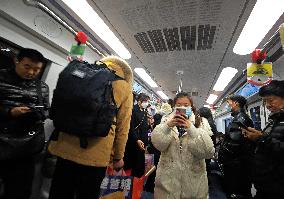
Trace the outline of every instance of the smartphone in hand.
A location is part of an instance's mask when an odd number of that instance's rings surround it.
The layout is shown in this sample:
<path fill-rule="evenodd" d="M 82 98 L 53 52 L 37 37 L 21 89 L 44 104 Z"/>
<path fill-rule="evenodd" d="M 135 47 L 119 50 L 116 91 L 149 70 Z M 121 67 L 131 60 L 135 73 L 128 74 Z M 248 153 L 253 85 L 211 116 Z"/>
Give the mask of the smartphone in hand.
<path fill-rule="evenodd" d="M 249 128 L 242 122 L 238 121 L 237 124 L 238 122 L 239 127 L 247 130 Z"/>
<path fill-rule="evenodd" d="M 181 107 L 177 107 L 179 108 L 176 108 L 176 115 L 182 115 L 182 114 L 186 115 L 186 109 Z"/>

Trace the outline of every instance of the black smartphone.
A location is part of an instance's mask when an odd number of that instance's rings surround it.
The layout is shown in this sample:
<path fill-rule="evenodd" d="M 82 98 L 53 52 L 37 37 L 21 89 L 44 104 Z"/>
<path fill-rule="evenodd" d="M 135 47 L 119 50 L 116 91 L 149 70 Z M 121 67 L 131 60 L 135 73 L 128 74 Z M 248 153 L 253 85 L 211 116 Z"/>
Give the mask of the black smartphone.
<path fill-rule="evenodd" d="M 238 122 L 239 127 L 240 127 L 247 130 L 248 128 L 245 124 L 239 121 Z"/>
<path fill-rule="evenodd" d="M 39 111 L 41 107 L 42 108 L 45 106 L 38 105 L 36 106 L 30 106 L 29 108 L 33 111 Z"/>

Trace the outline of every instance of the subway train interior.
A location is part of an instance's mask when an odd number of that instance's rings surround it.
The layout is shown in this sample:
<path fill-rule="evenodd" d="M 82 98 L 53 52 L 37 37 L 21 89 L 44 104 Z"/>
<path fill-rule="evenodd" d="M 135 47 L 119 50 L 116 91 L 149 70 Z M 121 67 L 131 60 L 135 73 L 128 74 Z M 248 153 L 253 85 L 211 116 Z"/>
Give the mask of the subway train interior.
<path fill-rule="evenodd" d="M 116 55 L 125 60 L 132 67 L 134 78 L 132 89 L 136 94 L 145 93 L 150 97 L 152 114 L 158 111 L 156 105 L 166 102 L 170 99 L 174 99 L 176 94 L 182 91 L 188 93 L 192 98 L 196 108 L 209 107 L 213 115 L 218 132 L 224 134 L 232 120 L 231 114 L 226 108 L 226 97 L 232 95 L 243 95 L 247 101 L 247 113 L 253 121 L 255 129 L 261 130 L 267 125 L 270 112 L 266 107 L 258 93 L 261 86 L 272 80 L 283 80 L 284 74 L 284 58 L 283 54 L 284 38 L 284 12 L 284 0 L 147 0 L 0 0 L 0 69 L 14 67 L 14 58 L 22 48 L 30 48 L 35 49 L 42 53 L 45 59 L 39 78 L 49 86 L 49 99 L 52 103 L 53 94 L 60 72 L 68 65 L 71 46 L 77 44 L 74 38 L 77 32 L 84 32 L 87 36 L 87 41 L 83 59 L 91 64 L 109 55 Z M 44 199 L 48 197 L 52 179 L 41 176 L 42 156 L 37 161 L 30 199 Z M 266 55 L 264 62 L 272 63 L 271 75 L 259 74 L 249 79 L 247 67 L 252 63 L 252 53 L 256 48 Z M 222 169 L 217 169 L 210 177 L 209 192 L 209 198 L 226 198 L 222 181 Z M 44 125 L 47 142 L 54 129 L 52 119 L 47 119 Z M 153 194 L 143 192 L 141 198 L 154 198 Z M 5 186 L 1 183 L 1 195 L 5 190 Z M 252 187 L 252 196 L 257 191 Z"/>

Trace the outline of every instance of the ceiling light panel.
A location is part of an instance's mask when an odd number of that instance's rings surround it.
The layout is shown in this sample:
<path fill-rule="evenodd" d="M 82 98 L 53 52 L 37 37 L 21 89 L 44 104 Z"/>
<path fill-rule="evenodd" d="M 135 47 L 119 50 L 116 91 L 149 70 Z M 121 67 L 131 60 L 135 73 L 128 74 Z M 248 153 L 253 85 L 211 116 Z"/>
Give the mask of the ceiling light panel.
<path fill-rule="evenodd" d="M 75 12 L 92 30 L 105 42 L 123 59 L 127 59 L 131 58 L 131 54 L 110 29 L 99 16 L 88 3 L 86 0 L 62 0 L 65 4 Z"/>

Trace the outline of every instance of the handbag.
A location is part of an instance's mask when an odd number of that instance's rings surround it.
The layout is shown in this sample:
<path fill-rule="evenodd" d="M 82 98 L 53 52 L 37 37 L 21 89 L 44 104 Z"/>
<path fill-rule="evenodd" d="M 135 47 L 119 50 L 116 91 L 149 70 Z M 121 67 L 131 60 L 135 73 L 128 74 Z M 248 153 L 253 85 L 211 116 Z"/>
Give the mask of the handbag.
<path fill-rule="evenodd" d="M 44 146 L 45 138 L 43 123 L 42 121 L 38 121 L 32 125 L 26 126 L 25 128 L 18 130 L 22 133 L 16 132 L 13 131 L 17 128 L 4 128 L 0 129 L 0 160 L 4 160 L 11 159 L 28 157 L 41 152 Z M 39 103 L 39 105 L 43 106 L 43 99 L 41 91 L 41 86 L 40 81 L 37 81 L 37 92 Z M 39 108 L 42 115 L 43 113 L 43 108 Z"/>
<path fill-rule="evenodd" d="M 148 172 L 140 178 L 134 177 L 130 175 L 131 171 L 130 170 L 126 171 L 122 170 L 118 172 L 115 172 L 112 168 L 108 167 L 106 173 L 106 175 L 102 182 L 100 187 L 101 191 L 100 195 L 100 199 L 140 199 L 141 197 L 141 193 L 143 192 L 143 188 L 144 182 L 146 177 L 152 173 L 155 169 L 155 167 L 149 170 L 152 170 Z"/>

